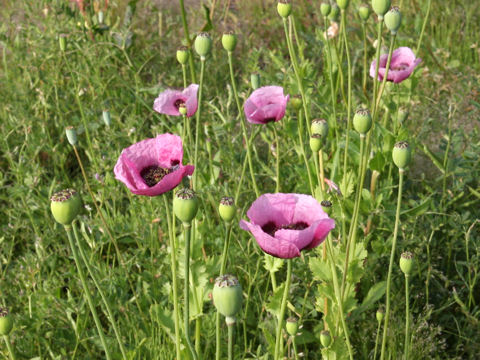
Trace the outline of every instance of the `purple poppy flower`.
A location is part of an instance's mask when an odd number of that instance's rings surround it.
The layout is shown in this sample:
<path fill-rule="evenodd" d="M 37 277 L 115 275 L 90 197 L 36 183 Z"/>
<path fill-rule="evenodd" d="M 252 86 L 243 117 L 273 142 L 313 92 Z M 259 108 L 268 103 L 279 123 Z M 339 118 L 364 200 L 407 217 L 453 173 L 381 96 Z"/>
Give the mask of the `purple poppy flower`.
<path fill-rule="evenodd" d="M 244 112 L 247 119 L 250 123 L 259 124 L 265 124 L 274 121 L 276 122 L 282 119 L 285 114 L 287 103 L 289 99 L 289 95 L 284 95 L 282 87 L 276 86 L 266 86 L 257 89 L 252 93 L 246 101 L 244 107 Z"/>
<path fill-rule="evenodd" d="M 177 116 L 181 115 L 179 111 L 180 106 L 183 105 L 186 107 L 187 113 L 187 117 L 193 116 L 197 110 L 198 106 L 197 94 L 199 85 L 195 84 L 191 84 L 186 88 L 182 91 L 168 89 L 158 95 L 154 102 L 154 110 L 160 113 L 168 115 Z"/>
<path fill-rule="evenodd" d="M 167 133 L 156 136 L 156 138 L 143 140 L 123 150 L 115 166 L 114 171 L 116 179 L 122 181 L 134 194 L 150 196 L 156 196 L 173 189 L 179 184 L 184 176 L 193 174 L 194 166 L 190 165 L 182 166 L 183 152 L 181 137 Z"/>
<path fill-rule="evenodd" d="M 407 47 L 400 47 L 393 51 L 390 66 L 387 77 L 387 81 L 392 81 L 395 83 L 399 83 L 408 78 L 412 73 L 421 60 L 420 58 L 416 58 L 415 55 L 411 49 Z M 383 54 L 380 58 L 380 66 L 378 72 L 378 80 L 382 81 L 384 77 L 388 58 L 388 54 Z M 376 70 L 376 62 L 375 60 L 371 63 L 370 72 L 370 76 L 374 79 Z"/>
<path fill-rule="evenodd" d="M 264 194 L 254 201 L 247 213 L 250 222 L 240 220 L 240 226 L 243 230 L 250 231 L 263 251 L 271 255 L 281 258 L 291 258 L 300 256 L 300 251 L 304 249 L 311 249 L 321 244 L 328 234 L 335 226 L 334 220 L 329 218 L 320 205 L 313 197 L 306 195 L 277 193 L 275 194 Z"/>

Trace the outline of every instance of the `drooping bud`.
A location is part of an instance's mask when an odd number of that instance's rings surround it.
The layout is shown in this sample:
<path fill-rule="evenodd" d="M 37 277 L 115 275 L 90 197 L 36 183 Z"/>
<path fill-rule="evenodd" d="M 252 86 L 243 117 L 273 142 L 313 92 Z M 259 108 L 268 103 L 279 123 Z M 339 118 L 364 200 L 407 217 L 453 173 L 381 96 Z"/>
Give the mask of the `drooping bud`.
<path fill-rule="evenodd" d="M 203 32 L 198 34 L 196 38 L 194 43 L 195 49 L 198 55 L 203 59 L 210 53 L 212 45 L 212 40 L 209 34 L 205 32 Z"/>
<path fill-rule="evenodd" d="M 236 207 L 234 203 L 234 199 L 231 197 L 223 197 L 220 202 L 219 209 L 219 214 L 222 219 L 226 222 L 231 222 L 234 217 L 236 213 Z"/>
<path fill-rule="evenodd" d="M 376 312 L 376 318 L 379 323 L 383 321 L 384 317 L 384 312 L 383 308 L 379 308 Z"/>
<path fill-rule="evenodd" d="M 260 74 L 258 73 L 252 73 L 251 76 L 251 85 L 253 90 L 254 90 L 258 89 L 261 85 Z"/>
<path fill-rule="evenodd" d="M 227 325 L 231 324 L 235 322 L 235 315 L 240 311 L 242 303 L 242 288 L 237 278 L 232 275 L 222 275 L 216 279 L 212 294 L 214 305 L 219 313 L 225 316 L 226 318 Z"/>
<path fill-rule="evenodd" d="M 379 18 L 379 19 L 383 19 L 383 17 L 387 12 L 389 9 L 391 4 L 391 0 L 372 0 L 372 8 Z"/>
<path fill-rule="evenodd" d="M 322 147 L 323 141 L 323 139 L 321 135 L 319 134 L 312 134 L 312 136 L 310 138 L 310 143 L 309 141 L 310 147 L 313 153 L 318 153 Z"/>
<path fill-rule="evenodd" d="M 295 317 L 289 317 L 286 321 L 286 327 L 287 333 L 291 336 L 296 336 L 298 329 L 298 319 Z"/>
<path fill-rule="evenodd" d="M 184 188 L 176 192 L 173 202 L 173 209 L 176 216 L 185 224 L 190 224 L 196 215 L 199 206 L 198 202 L 198 198 L 193 190 L 188 188 Z"/>
<path fill-rule="evenodd" d="M 177 61 L 181 64 L 184 65 L 188 62 L 189 54 L 188 47 L 184 46 L 178 48 L 176 54 Z"/>
<path fill-rule="evenodd" d="M 0 307 L 0 335 L 2 336 L 9 335 L 13 327 L 13 320 L 10 314 L 9 313 L 7 308 L 4 308 Z"/>
<path fill-rule="evenodd" d="M 358 13 L 362 21 L 365 22 L 369 19 L 370 13 L 370 7 L 366 4 L 361 4 L 358 8 Z"/>
<path fill-rule="evenodd" d="M 328 200 L 324 200 L 320 202 L 322 203 L 321 204 L 322 208 L 325 212 L 325 213 L 330 214 L 333 206 L 332 202 Z"/>
<path fill-rule="evenodd" d="M 293 95 L 290 99 L 290 104 L 293 108 L 296 111 L 300 110 L 303 104 L 301 95 Z"/>
<path fill-rule="evenodd" d="M 322 345 L 323 346 L 327 348 L 330 346 L 332 341 L 330 333 L 328 330 L 325 330 L 320 333 L 320 341 Z"/>
<path fill-rule="evenodd" d="M 288 18 L 292 11 L 292 5 L 290 2 L 290 0 L 279 0 L 277 4 L 277 10 L 279 15 L 283 18 Z"/>
<path fill-rule="evenodd" d="M 330 3 L 326 2 L 323 2 L 320 6 L 320 11 L 323 16 L 323 17 L 327 17 L 330 13 L 331 11 L 331 7 Z"/>
<path fill-rule="evenodd" d="M 229 52 L 233 52 L 235 50 L 237 42 L 237 36 L 233 31 L 229 31 L 231 32 L 224 33 L 221 40 L 224 48 L 226 50 Z"/>
<path fill-rule="evenodd" d="M 102 116 L 104 123 L 107 127 L 110 127 L 111 123 L 111 116 L 109 110 L 105 109 L 102 112 Z"/>
<path fill-rule="evenodd" d="M 341 10 L 345 10 L 347 8 L 349 4 L 349 0 L 336 0 L 336 2 L 338 6 Z"/>
<path fill-rule="evenodd" d="M 63 225 L 70 225 L 73 221 L 80 211 L 82 203 L 81 199 L 79 195 L 75 190 L 71 189 L 65 189 L 54 194 L 51 198 L 51 210 L 54 217 L 56 221 Z"/>
<path fill-rule="evenodd" d="M 365 135 L 370 129 L 372 125 L 372 120 L 370 112 L 368 109 L 358 109 L 355 114 L 353 120 L 353 124 L 356 131 L 362 135 Z"/>
<path fill-rule="evenodd" d="M 409 163 L 411 159 L 411 149 L 407 141 L 400 141 L 402 142 L 397 142 L 394 147 L 392 152 L 392 156 L 394 164 L 400 169 L 404 169 Z"/>
<path fill-rule="evenodd" d="M 340 13 L 340 9 L 337 4 L 333 4 L 331 7 L 331 10 L 328 16 L 328 19 L 331 21 L 337 22 L 339 18 Z"/>
<path fill-rule="evenodd" d="M 311 133 L 313 134 L 317 134 L 321 135 L 322 138 L 326 138 L 328 134 L 329 127 L 327 121 L 323 119 L 315 119 L 312 121 L 311 128 Z"/>
<path fill-rule="evenodd" d="M 66 39 L 67 35 L 65 34 L 59 34 L 59 38 L 58 36 L 59 42 L 60 51 L 65 52 L 66 48 Z"/>
<path fill-rule="evenodd" d="M 413 254 L 410 252 L 404 252 L 401 254 L 400 261 L 400 267 L 403 273 L 407 276 L 411 273 L 413 266 Z"/>
<path fill-rule="evenodd" d="M 386 13 L 384 17 L 384 21 L 386 26 L 390 31 L 392 35 L 396 34 L 401 25 L 402 17 L 402 15 L 398 7 L 394 6 Z"/>
<path fill-rule="evenodd" d="M 77 143 L 77 136 L 76 129 L 72 126 L 67 126 L 65 130 L 68 142 L 71 144 L 69 145 L 75 146 Z"/>

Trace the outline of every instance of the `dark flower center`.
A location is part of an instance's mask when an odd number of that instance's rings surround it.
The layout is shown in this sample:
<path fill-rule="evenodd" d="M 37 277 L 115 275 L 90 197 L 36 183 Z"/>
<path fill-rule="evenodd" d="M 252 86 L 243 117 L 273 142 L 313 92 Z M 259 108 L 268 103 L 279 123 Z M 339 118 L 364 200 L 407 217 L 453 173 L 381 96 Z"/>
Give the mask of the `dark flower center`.
<path fill-rule="evenodd" d="M 181 105 L 185 104 L 185 101 L 182 99 L 177 99 L 174 104 L 174 105 L 177 110 L 179 109 Z"/>
<path fill-rule="evenodd" d="M 144 168 L 140 173 L 141 177 L 143 178 L 145 182 L 149 187 L 153 187 L 154 186 L 158 183 L 168 174 L 173 171 L 170 169 L 166 169 L 159 166 L 154 165 Z"/>
<path fill-rule="evenodd" d="M 272 118 L 268 118 L 264 120 L 266 124 L 267 123 L 268 123 L 276 121 L 276 118 L 274 117 L 270 117 Z"/>
<path fill-rule="evenodd" d="M 298 222 L 296 223 L 279 226 L 278 226 L 272 221 L 271 221 L 266 223 L 266 224 L 262 226 L 262 230 L 266 233 L 273 237 L 276 231 L 283 229 L 288 230 L 302 230 L 306 229 L 309 225 L 307 223 L 303 222 Z"/>
<path fill-rule="evenodd" d="M 400 71 L 407 69 L 409 66 L 408 64 L 402 63 L 394 67 L 392 67 L 393 70 Z"/>

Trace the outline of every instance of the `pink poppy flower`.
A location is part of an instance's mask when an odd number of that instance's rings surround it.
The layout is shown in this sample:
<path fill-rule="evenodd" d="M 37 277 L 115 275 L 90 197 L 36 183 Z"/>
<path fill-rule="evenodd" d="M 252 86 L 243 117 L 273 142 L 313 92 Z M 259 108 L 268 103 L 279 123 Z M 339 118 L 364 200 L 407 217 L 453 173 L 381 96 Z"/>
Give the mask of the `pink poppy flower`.
<path fill-rule="evenodd" d="M 321 205 L 312 197 L 307 195 L 277 193 L 275 194 L 264 194 L 254 201 L 247 213 L 250 222 L 240 220 L 240 226 L 243 230 L 250 231 L 263 251 L 271 255 L 281 258 L 291 258 L 300 256 L 300 251 L 304 249 L 311 249 L 321 244 L 331 230 L 335 227 L 335 222 L 323 210 Z"/>
<path fill-rule="evenodd" d="M 408 78 L 412 73 L 421 60 L 420 58 L 416 58 L 415 55 L 411 49 L 407 47 L 400 47 L 393 51 L 390 66 L 387 77 L 387 81 L 392 81 L 395 83 L 399 83 Z M 382 81 L 386 71 L 386 67 L 388 58 L 388 54 L 383 54 L 380 58 L 380 65 L 378 73 L 378 80 Z M 374 79 L 376 70 L 376 62 L 375 60 L 371 63 L 370 72 L 370 76 Z"/>
<path fill-rule="evenodd" d="M 159 94 L 159 96 L 155 99 L 154 104 L 154 110 L 160 113 L 168 115 L 177 116 L 181 115 L 179 111 L 180 106 L 183 105 L 186 107 L 187 113 L 187 117 L 193 116 L 197 110 L 198 106 L 197 94 L 199 85 L 195 84 L 191 84 L 186 88 L 182 91 L 169 89 Z"/>
<path fill-rule="evenodd" d="M 190 165 L 182 166 L 183 152 L 181 137 L 168 133 L 159 135 L 155 138 L 146 139 L 130 146 L 123 150 L 114 168 L 115 178 L 123 182 L 134 194 L 150 196 L 156 196 L 171 190 L 179 184 L 184 176 L 193 174 L 194 166 Z"/>
<path fill-rule="evenodd" d="M 252 93 L 246 101 L 244 107 L 244 112 L 247 119 L 250 123 L 259 124 L 265 124 L 274 121 L 276 122 L 282 119 L 285 114 L 287 103 L 289 99 L 289 95 L 285 96 L 283 92 L 283 88 L 279 86 L 265 86 L 257 89 Z"/>

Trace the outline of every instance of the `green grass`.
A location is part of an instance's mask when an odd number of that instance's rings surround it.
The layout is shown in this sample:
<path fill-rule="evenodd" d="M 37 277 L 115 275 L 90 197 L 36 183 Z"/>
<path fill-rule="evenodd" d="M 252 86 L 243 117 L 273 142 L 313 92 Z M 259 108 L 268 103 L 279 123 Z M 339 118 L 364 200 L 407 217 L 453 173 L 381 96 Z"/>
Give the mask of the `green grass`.
<path fill-rule="evenodd" d="M 16 323 L 10 338 L 18 358 L 64 359 L 102 359 L 101 345 L 85 299 L 65 233 L 50 215 L 49 196 L 56 191 L 71 186 L 81 191 L 85 206 L 80 217 L 83 244 L 112 306 L 131 359 L 173 359 L 175 350 L 172 339 L 169 245 L 162 199 L 134 196 L 114 177 L 113 168 L 123 147 L 163 132 L 181 133 L 181 121 L 153 112 L 153 99 L 166 87 L 182 87 L 182 72 L 174 56 L 183 39 L 178 6 L 149 1 L 138 2 L 131 24 L 124 24 L 126 1 L 112 2 L 106 16 L 112 31 L 96 32 L 92 42 L 80 13 L 66 1 L 8 1 L 0 11 L 1 87 L 0 138 L 0 305 L 9 307 Z M 480 267 L 479 205 L 480 101 L 480 3 L 442 0 L 434 2 L 419 56 L 424 60 L 414 77 L 409 117 L 399 136 L 409 137 L 416 152 L 406 178 L 398 252 L 409 250 L 415 254 L 415 271 L 411 277 L 412 359 L 475 359 L 480 350 L 480 295 L 477 278 Z M 207 61 L 199 172 L 201 207 L 191 266 L 201 308 L 189 311 L 202 320 L 201 346 L 204 359 L 212 358 L 215 348 L 215 311 L 208 296 L 220 265 L 225 230 L 216 210 L 220 197 L 236 193 L 245 152 L 229 81 L 228 62 L 219 40 L 224 28 L 232 28 L 240 35 L 234 63 L 242 103 L 250 93 L 250 72 L 259 71 L 264 85 L 279 84 L 291 95 L 298 92 L 284 41 L 282 25 L 272 1 L 236 2 L 226 15 L 226 2 L 216 2 L 212 20 L 213 54 Z M 235 358 L 267 359 L 275 326 L 270 303 L 272 294 L 269 273 L 263 267 L 263 254 L 251 236 L 234 225 L 228 269 L 238 276 L 249 304 L 245 330 L 241 321 L 236 329 Z M 356 297 L 360 304 L 372 286 L 386 278 L 395 207 L 397 176 L 389 174 L 389 158 L 385 157 L 376 191 L 382 203 L 364 197 L 359 224 L 364 228 L 371 213 L 373 230 L 363 239 L 369 253 Z M 323 76 L 322 22 L 308 1 L 296 7 L 308 91 L 312 94 L 312 114 L 316 117 L 328 116 L 330 100 L 327 78 Z M 319 307 L 315 304 L 319 283 L 308 268 L 314 252 L 294 261 L 294 278 L 289 301 L 302 316 L 303 332 L 296 344 L 309 360 L 320 358 L 319 332 L 323 329 Z M 280 124 L 282 192 L 309 193 L 307 176 L 297 145 L 297 122 L 291 111 Z M 352 312 L 348 321 L 357 358 L 369 358 L 375 343 L 377 302 L 361 313 Z M 79 130 L 79 148 L 91 186 L 127 263 L 122 269 L 85 186 L 78 164 L 63 131 L 71 124 Z M 261 192 L 275 191 L 275 156 L 267 143 L 272 143 L 273 133 L 265 130 L 257 138 L 254 149 L 255 168 Z M 394 273 L 390 345 L 392 359 L 401 359 L 403 352 L 404 316 L 403 275 L 397 269 Z M 415 48 L 427 2 L 404 0 L 405 19 L 397 44 Z M 355 103 L 361 103 L 362 42 L 359 22 L 352 22 L 349 30 L 355 71 Z M 238 204 L 242 218 L 255 197 L 247 172 Z M 115 338 L 92 282 L 91 290 L 112 350 L 117 348 Z M 190 31 L 195 34 L 204 24 L 203 10 L 188 9 Z M 113 33 L 122 34 L 133 31 L 132 45 L 126 49 L 116 44 Z M 358 161 L 358 138 L 352 137 L 352 170 Z M 67 33 L 67 50 L 63 57 L 58 45 L 58 34 Z M 392 146 L 394 139 L 378 134 L 378 148 Z M 102 109 L 109 109 L 113 121 L 109 128 L 102 122 Z M 376 37 L 372 20 L 368 26 L 369 41 Z M 186 150 L 184 163 L 192 163 L 193 151 Z M 283 283 L 285 266 L 277 274 L 277 283 Z M 1 342 L 0 354 L 8 357 L 5 345 Z M 332 161 L 327 162 L 327 173 L 332 173 Z M 353 201 L 347 203 L 347 214 L 353 207 Z M 135 287 L 131 292 L 126 273 Z M 403 100 L 408 89 L 401 86 Z M 346 121 L 343 107 L 339 119 Z M 211 10 L 213 1 L 203 1 Z M 181 250 L 184 239 L 177 237 Z M 369 174 L 365 186 L 370 188 Z"/>

